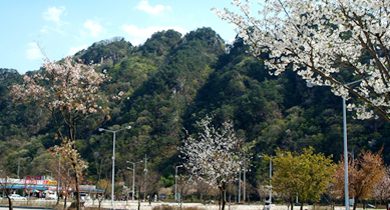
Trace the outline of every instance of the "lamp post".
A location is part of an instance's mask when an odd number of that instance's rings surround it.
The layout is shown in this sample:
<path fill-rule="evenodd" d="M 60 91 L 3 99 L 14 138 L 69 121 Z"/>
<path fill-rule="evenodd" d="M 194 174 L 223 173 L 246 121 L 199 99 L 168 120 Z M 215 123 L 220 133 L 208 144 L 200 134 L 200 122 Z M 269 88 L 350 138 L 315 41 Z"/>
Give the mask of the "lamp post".
<path fill-rule="evenodd" d="M 270 157 L 269 170 L 270 168 L 269 172 L 270 182 L 269 199 L 269 203 L 271 206 L 272 202 L 272 187 L 271 183 L 272 173 L 272 157 Z M 261 155 L 257 156 L 261 158 L 263 157 L 265 157 Z"/>
<path fill-rule="evenodd" d="M 245 202 L 246 198 L 246 159 L 244 162 L 243 178 L 243 199 Z"/>
<path fill-rule="evenodd" d="M 175 167 L 175 200 L 177 201 L 178 200 L 177 191 L 177 184 L 178 170 L 179 167 L 183 167 L 183 165 L 179 165 Z"/>
<path fill-rule="evenodd" d="M 348 183 L 349 185 L 348 176 L 348 156 L 347 139 L 347 135 L 346 116 L 346 106 L 345 97 L 342 97 L 343 115 L 343 133 L 344 141 L 343 139 L 344 149 L 344 162 L 345 172 L 344 176 L 345 188 L 345 202 L 346 210 L 349 210 L 349 200 Z M 307 87 L 312 88 L 310 87 L 317 86 L 323 86 L 316 83 L 307 83 Z M 344 86 L 348 86 L 356 83 L 362 81 L 362 79 L 345 84 Z"/>
<path fill-rule="evenodd" d="M 114 206 L 114 189 L 115 171 L 115 142 L 116 132 L 126 129 L 131 129 L 131 126 L 125 126 L 127 127 L 118 130 L 112 131 L 114 130 L 109 130 L 101 128 L 97 129 L 101 132 L 105 131 L 113 133 L 113 148 L 112 165 L 112 184 L 111 201 L 111 205 Z"/>
<path fill-rule="evenodd" d="M 240 198 L 241 200 L 241 169 L 239 169 L 239 173 L 238 186 L 238 194 L 237 198 L 239 198 L 237 200 L 239 204 L 241 202 Z"/>
<path fill-rule="evenodd" d="M 148 159 L 146 153 L 145 156 L 144 161 L 140 161 L 145 163 L 144 170 L 144 184 L 143 182 L 144 188 L 144 199 L 146 199 L 146 195 L 147 191 L 146 186 L 146 179 L 148 168 L 147 170 L 147 165 Z"/>
<path fill-rule="evenodd" d="M 132 181 L 133 179 L 132 184 L 132 201 L 134 202 L 135 186 L 135 164 L 139 162 L 136 162 L 126 161 L 126 163 L 131 163 L 133 164 L 133 168 L 132 169 L 128 167 L 127 168 L 128 170 L 132 170 L 133 172 L 133 174 Z"/>

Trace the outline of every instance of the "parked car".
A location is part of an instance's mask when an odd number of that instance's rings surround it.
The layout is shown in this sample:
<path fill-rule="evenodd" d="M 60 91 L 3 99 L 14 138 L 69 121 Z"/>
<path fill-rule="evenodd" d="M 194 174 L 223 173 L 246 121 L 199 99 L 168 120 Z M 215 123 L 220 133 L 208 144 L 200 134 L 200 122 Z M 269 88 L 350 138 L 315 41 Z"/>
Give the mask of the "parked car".
<path fill-rule="evenodd" d="M 208 204 L 214 204 L 214 200 L 206 200 L 206 202 L 205 200 L 203 204 L 205 205 Z"/>
<path fill-rule="evenodd" d="M 46 196 L 45 194 L 46 200 L 57 200 L 57 192 L 55 191 L 51 191 L 49 190 L 45 192 Z"/>
<path fill-rule="evenodd" d="M 80 199 L 83 200 L 90 200 L 91 198 L 89 194 L 87 193 L 80 193 Z"/>
<path fill-rule="evenodd" d="M 275 204 L 273 204 L 268 200 L 269 201 L 265 201 L 263 210 L 271 210 L 273 206 L 274 208 L 275 206 Z"/>
<path fill-rule="evenodd" d="M 25 201 L 28 199 L 17 194 L 12 194 L 8 196 L 11 198 L 9 199 L 16 201 Z"/>

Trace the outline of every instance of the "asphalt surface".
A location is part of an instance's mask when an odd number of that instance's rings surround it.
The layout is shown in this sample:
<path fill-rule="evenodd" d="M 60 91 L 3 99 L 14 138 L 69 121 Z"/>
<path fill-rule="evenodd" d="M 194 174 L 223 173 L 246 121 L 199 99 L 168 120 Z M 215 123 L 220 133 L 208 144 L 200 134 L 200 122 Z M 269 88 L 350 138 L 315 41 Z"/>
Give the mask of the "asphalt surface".
<path fill-rule="evenodd" d="M 52 208 L 35 207 L 22 207 L 14 206 L 12 207 L 16 210 L 47 210 Z M 10 208 L 7 206 L 0 206 L 0 210 L 7 210 Z"/>

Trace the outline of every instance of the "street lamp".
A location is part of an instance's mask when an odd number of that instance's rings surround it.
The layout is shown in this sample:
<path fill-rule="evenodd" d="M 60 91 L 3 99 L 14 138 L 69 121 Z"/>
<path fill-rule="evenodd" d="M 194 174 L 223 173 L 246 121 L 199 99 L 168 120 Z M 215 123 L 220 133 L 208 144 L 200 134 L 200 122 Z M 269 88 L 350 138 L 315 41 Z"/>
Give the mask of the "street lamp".
<path fill-rule="evenodd" d="M 243 170 L 243 183 L 242 190 L 243 194 L 242 196 L 244 197 L 242 197 L 245 202 L 246 196 L 246 158 L 244 158 L 244 162 L 242 172 Z M 237 199 L 240 204 L 241 200 L 241 169 L 239 169 L 239 177 L 238 181 L 239 179 L 238 186 L 238 199 Z"/>
<path fill-rule="evenodd" d="M 241 202 L 240 198 L 241 200 L 241 169 L 239 169 L 239 173 L 238 184 L 238 193 L 237 200 L 239 204 Z"/>
<path fill-rule="evenodd" d="M 245 202 L 246 198 L 246 158 L 244 161 L 243 179 L 243 199 Z"/>
<path fill-rule="evenodd" d="M 146 153 L 145 156 L 144 161 L 140 161 L 140 162 L 144 162 L 145 163 L 144 170 L 144 184 L 143 182 L 144 190 L 144 199 L 146 199 L 146 195 L 147 191 L 146 186 L 146 179 L 148 168 L 147 170 L 147 165 L 148 159 Z"/>
<path fill-rule="evenodd" d="M 126 161 L 126 163 L 131 163 L 133 164 L 133 168 L 132 169 L 128 167 L 127 168 L 128 170 L 132 170 L 133 172 L 133 176 L 132 180 L 133 178 L 132 189 L 132 201 L 134 202 L 135 186 L 135 164 L 140 162 L 136 162 Z"/>
<path fill-rule="evenodd" d="M 348 176 L 348 156 L 347 139 L 347 135 L 346 116 L 346 108 L 345 97 L 342 97 L 343 113 L 343 128 L 344 144 L 344 159 L 345 175 L 344 179 L 345 185 L 345 202 L 346 210 L 349 210 L 349 200 L 348 183 L 349 185 Z M 310 87 L 319 86 L 323 86 L 316 83 L 313 83 L 309 82 L 308 84 L 307 82 L 307 87 L 312 88 Z M 362 81 L 362 79 L 345 84 L 344 86 L 348 86 L 356 83 Z"/>
<path fill-rule="evenodd" d="M 126 129 L 131 129 L 131 126 L 127 126 L 127 127 L 117 130 L 114 131 L 101 128 L 97 129 L 101 132 L 105 131 L 113 133 L 113 148 L 112 165 L 112 184 L 111 201 L 111 205 L 114 206 L 114 189 L 115 171 L 115 142 L 116 132 Z"/>
<path fill-rule="evenodd" d="M 178 170 L 179 167 L 183 167 L 183 165 L 179 165 L 175 167 L 175 200 L 177 201 L 178 200 L 177 191 L 177 184 Z"/>
<path fill-rule="evenodd" d="M 270 170 L 269 171 L 270 183 L 269 198 L 269 203 L 271 207 L 272 201 L 272 187 L 271 183 L 272 173 L 272 157 L 270 157 L 270 162 L 269 166 Z M 258 157 L 262 158 L 265 156 L 260 155 Z"/>

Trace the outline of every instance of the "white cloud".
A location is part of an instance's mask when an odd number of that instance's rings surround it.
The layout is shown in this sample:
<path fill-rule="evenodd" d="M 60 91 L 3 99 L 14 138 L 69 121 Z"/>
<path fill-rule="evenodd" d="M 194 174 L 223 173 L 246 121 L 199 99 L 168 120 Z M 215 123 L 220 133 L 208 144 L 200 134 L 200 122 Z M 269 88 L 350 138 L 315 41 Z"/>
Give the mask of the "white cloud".
<path fill-rule="evenodd" d="M 85 22 L 83 26 L 88 29 L 90 30 L 90 34 L 91 36 L 96 37 L 100 35 L 100 34 L 104 34 L 106 31 L 107 30 L 103 28 L 98 22 L 89 20 L 86 22 Z"/>
<path fill-rule="evenodd" d="M 54 27 L 44 26 L 41 30 L 40 28 L 40 32 L 43 33 L 44 33 L 48 34 L 50 31 L 54 31 L 64 36 L 67 36 L 67 33 L 65 31 L 61 30 L 61 27 L 57 26 L 59 27 L 52 28 Z"/>
<path fill-rule="evenodd" d="M 236 39 L 234 38 L 231 39 L 227 41 L 226 40 L 224 41 L 228 43 L 227 44 L 233 45 Z"/>
<path fill-rule="evenodd" d="M 75 47 L 71 47 L 70 50 L 70 55 L 73 55 L 80 51 L 84 49 L 87 49 L 88 47 L 88 45 L 83 45 L 81 46 Z"/>
<path fill-rule="evenodd" d="M 144 11 L 152 15 L 160 15 L 162 11 L 166 10 L 164 9 L 171 10 L 171 7 L 169 6 L 157 5 L 153 7 L 151 6 L 147 0 L 141 0 L 136 7 L 136 9 Z"/>
<path fill-rule="evenodd" d="M 26 50 L 26 55 L 27 59 L 32 60 L 34 60 L 43 59 L 44 57 L 41 52 L 36 42 L 30 42 L 32 43 L 28 43 L 27 45 L 29 49 Z"/>
<path fill-rule="evenodd" d="M 145 40 L 143 41 L 140 39 L 132 39 L 131 41 L 130 39 L 130 43 L 134 46 L 137 46 L 142 44 Z"/>
<path fill-rule="evenodd" d="M 56 7 L 49 7 L 43 14 L 43 18 L 46 20 L 53 21 L 58 25 L 62 25 L 63 23 L 60 19 L 60 17 L 63 13 L 65 11 L 65 7 L 63 6 L 58 8 Z"/>
<path fill-rule="evenodd" d="M 48 26 L 44 26 L 40 31 L 40 32 L 45 33 L 49 33 L 49 30 L 53 29 Z"/>
<path fill-rule="evenodd" d="M 134 25 L 123 25 L 122 28 L 126 33 L 130 35 L 139 38 L 132 41 L 137 41 L 138 43 L 136 44 L 132 42 L 130 42 L 134 45 L 140 44 L 146 41 L 146 39 L 151 37 L 154 33 L 161 31 L 165 31 L 171 29 L 172 29 L 179 32 L 183 35 L 184 35 L 189 32 L 188 31 L 178 26 L 161 27 L 159 26 L 152 26 L 145 29 L 141 29 Z"/>

